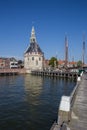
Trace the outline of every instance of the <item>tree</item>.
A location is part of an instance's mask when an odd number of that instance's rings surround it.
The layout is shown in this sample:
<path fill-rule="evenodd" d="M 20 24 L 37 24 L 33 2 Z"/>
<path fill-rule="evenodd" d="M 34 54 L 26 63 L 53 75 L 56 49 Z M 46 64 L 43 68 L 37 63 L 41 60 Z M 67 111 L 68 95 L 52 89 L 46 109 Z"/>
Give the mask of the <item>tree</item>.
<path fill-rule="evenodd" d="M 58 64 L 57 58 L 53 57 L 49 60 L 49 65 L 52 67 L 56 67 Z"/>
<path fill-rule="evenodd" d="M 22 60 L 18 60 L 18 64 L 22 64 L 24 62 Z"/>
<path fill-rule="evenodd" d="M 22 60 L 18 60 L 18 66 L 19 68 L 23 68 L 24 67 L 23 62 Z"/>
<path fill-rule="evenodd" d="M 77 63 L 77 67 L 82 67 L 82 61 L 79 60 Z"/>

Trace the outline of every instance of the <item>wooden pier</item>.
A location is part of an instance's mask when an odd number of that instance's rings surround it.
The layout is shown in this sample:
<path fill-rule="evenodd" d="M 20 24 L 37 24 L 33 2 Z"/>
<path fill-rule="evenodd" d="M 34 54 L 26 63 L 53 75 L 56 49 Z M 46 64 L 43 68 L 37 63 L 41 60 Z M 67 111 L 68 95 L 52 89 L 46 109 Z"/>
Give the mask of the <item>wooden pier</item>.
<path fill-rule="evenodd" d="M 53 124 L 50 130 L 87 130 L 87 73 L 83 73 L 85 74 L 81 74 L 80 77 L 78 77 L 77 83 L 75 87 L 70 96 L 66 97 L 68 96 L 62 96 L 60 103 L 59 109 L 58 118 L 57 122 L 53 122 L 55 123 Z"/>
<path fill-rule="evenodd" d="M 70 129 L 71 130 L 87 130 L 87 74 L 83 74 L 82 79 L 77 92 L 76 97 L 72 110 L 71 120 L 69 125 Z"/>
<path fill-rule="evenodd" d="M 26 73 L 26 70 L 24 69 L 9 69 L 5 68 L 7 69 L 0 69 L 0 76 L 4 76 L 17 75 L 22 73 Z"/>
<path fill-rule="evenodd" d="M 31 72 L 32 75 L 45 76 L 55 77 L 59 77 L 68 78 L 77 79 L 77 78 L 79 74 L 76 72 L 66 72 L 52 71 L 40 71 L 38 70 L 36 71 L 37 70 Z"/>

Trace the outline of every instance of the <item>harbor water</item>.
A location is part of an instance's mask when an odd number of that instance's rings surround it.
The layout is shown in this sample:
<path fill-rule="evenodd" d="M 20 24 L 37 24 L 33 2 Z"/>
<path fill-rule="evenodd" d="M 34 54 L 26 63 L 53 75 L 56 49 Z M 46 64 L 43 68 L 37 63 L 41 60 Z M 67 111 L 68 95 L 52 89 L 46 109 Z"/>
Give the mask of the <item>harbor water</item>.
<path fill-rule="evenodd" d="M 57 120 L 58 114 L 58 109 L 60 101 L 62 95 L 70 95 L 70 94 L 75 86 L 76 82 L 70 79 L 57 78 L 36 76 L 27 74 L 26 75 L 6 76 L 4 76 L 0 77 L 0 130 L 50 130 L 51 127 L 54 121 Z"/>

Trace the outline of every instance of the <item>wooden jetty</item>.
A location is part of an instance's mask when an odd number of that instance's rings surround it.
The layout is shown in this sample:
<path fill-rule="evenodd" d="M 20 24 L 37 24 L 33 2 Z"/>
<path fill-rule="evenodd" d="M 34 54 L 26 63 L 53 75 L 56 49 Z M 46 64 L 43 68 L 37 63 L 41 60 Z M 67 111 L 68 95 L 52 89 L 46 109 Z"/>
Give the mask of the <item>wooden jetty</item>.
<path fill-rule="evenodd" d="M 77 79 L 77 78 L 79 74 L 76 72 L 68 72 L 64 71 L 66 72 L 53 71 L 44 71 L 34 70 L 36 71 L 31 71 L 32 76 L 33 75 L 44 76 L 57 77 L 70 78 Z"/>
<path fill-rule="evenodd" d="M 78 78 L 77 83 L 75 87 L 70 96 L 62 96 L 60 103 L 59 109 L 58 118 L 57 122 L 53 124 L 50 130 L 87 130 L 87 73 L 83 74 L 82 72 Z"/>
<path fill-rule="evenodd" d="M 0 69 L 0 76 L 6 76 L 13 75 L 17 75 L 22 73 L 26 73 L 26 70 L 24 69 L 9 69 L 5 68 L 7 69 Z"/>
<path fill-rule="evenodd" d="M 69 125 L 70 129 L 71 130 L 87 130 L 87 73 L 85 74 L 83 74 L 82 79 L 77 92 L 76 97 L 72 110 L 71 120 Z"/>

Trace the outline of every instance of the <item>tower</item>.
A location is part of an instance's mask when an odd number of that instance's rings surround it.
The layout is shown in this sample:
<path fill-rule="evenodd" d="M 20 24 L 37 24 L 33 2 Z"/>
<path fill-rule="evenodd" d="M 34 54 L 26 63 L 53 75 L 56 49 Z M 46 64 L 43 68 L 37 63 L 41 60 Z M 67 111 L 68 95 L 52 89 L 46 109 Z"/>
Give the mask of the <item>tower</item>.
<path fill-rule="evenodd" d="M 26 50 L 24 54 L 24 66 L 27 72 L 27 73 L 31 73 L 32 70 L 42 70 L 43 68 L 43 64 L 44 54 L 41 49 L 37 43 L 35 34 L 35 30 L 34 27 L 32 27 L 30 39 L 30 44 L 28 48 Z"/>
<path fill-rule="evenodd" d="M 68 40 L 66 35 L 65 37 L 65 68 L 67 68 L 68 60 Z"/>

